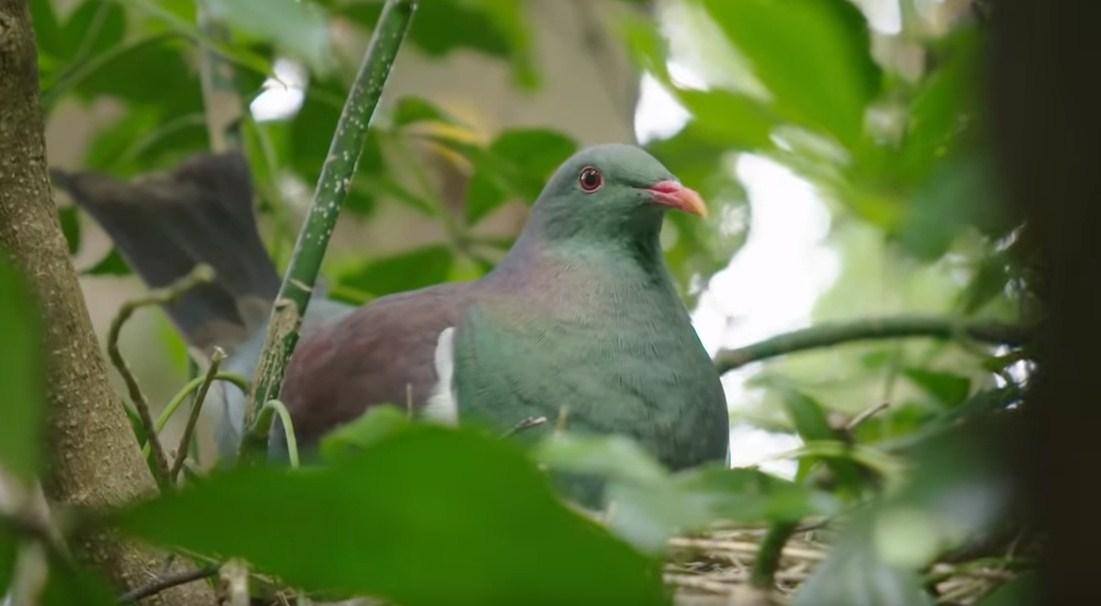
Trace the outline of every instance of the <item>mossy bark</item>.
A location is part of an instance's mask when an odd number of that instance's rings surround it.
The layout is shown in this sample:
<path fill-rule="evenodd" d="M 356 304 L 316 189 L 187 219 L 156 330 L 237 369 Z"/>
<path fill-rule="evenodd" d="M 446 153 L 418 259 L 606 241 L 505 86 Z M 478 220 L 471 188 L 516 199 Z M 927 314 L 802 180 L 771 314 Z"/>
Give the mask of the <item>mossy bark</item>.
<path fill-rule="evenodd" d="M 156 491 L 122 407 L 108 384 L 105 366 L 57 218 L 48 177 L 36 59 L 35 41 L 26 0 L 0 0 L 0 179 L 0 248 L 24 274 L 37 297 L 45 331 L 43 342 L 46 351 L 49 412 L 48 436 L 50 472 L 44 483 L 51 498 L 67 505 L 100 506 L 124 503 Z M 77 551 L 125 590 L 142 585 L 163 570 L 165 555 L 107 536 L 84 537 Z M 192 605 L 214 604 L 214 593 L 204 584 L 196 583 L 163 593 L 145 603 Z"/>

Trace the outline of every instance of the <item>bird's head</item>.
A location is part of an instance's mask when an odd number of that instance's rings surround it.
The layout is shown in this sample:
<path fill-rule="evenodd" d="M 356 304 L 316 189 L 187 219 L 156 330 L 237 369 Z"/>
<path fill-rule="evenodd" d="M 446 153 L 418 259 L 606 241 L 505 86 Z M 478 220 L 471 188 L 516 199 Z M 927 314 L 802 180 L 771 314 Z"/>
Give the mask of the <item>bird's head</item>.
<path fill-rule="evenodd" d="M 656 240 L 665 210 L 671 209 L 706 217 L 706 208 L 700 196 L 694 191 L 682 185 L 670 171 L 645 151 L 635 146 L 613 144 L 590 147 L 575 154 L 562 165 L 548 182 L 533 209 L 532 224 L 542 237 L 552 241 L 578 240 L 603 241 L 625 241 Z"/>

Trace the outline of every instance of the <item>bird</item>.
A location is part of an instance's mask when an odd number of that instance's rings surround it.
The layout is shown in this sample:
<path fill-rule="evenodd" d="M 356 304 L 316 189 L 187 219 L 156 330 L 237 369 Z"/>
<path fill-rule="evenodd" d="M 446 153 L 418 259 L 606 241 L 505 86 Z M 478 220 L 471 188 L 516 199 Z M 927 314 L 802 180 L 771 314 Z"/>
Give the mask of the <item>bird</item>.
<path fill-rule="evenodd" d="M 436 421 L 476 425 L 504 433 L 532 418 L 567 419 L 570 432 L 630 437 L 671 471 L 723 460 L 728 454 L 728 412 L 718 372 L 701 343 L 663 259 L 659 237 L 664 215 L 671 210 L 706 216 L 704 201 L 640 146 L 607 143 L 583 149 L 565 161 L 547 181 L 514 245 L 493 269 L 476 281 L 442 284 L 381 297 L 358 308 L 315 295 L 304 318 L 300 341 L 287 368 L 281 394 L 303 449 L 316 445 L 323 435 L 378 405 L 408 403 L 420 416 Z M 98 173 L 51 171 L 53 182 L 104 227 L 130 265 L 151 286 L 165 286 L 185 274 L 198 262 L 215 268 L 216 281 L 193 290 L 165 308 L 192 348 L 209 351 L 215 344 L 231 352 L 222 368 L 250 376 L 255 370 L 266 332 L 267 317 L 281 280 L 258 234 L 247 162 L 239 152 L 196 155 L 173 170 L 125 182 Z M 220 404 L 219 451 L 227 458 L 234 456 L 243 432 L 245 394 L 227 387 Z M 521 432 L 537 437 L 555 429 L 549 423 Z"/>

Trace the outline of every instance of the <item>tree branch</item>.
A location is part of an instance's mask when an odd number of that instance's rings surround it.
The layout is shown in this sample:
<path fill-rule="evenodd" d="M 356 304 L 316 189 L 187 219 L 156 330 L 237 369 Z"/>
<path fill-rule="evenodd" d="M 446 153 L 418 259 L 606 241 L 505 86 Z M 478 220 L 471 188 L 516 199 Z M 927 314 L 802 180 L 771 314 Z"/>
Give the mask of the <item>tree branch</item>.
<path fill-rule="evenodd" d="M 369 124 L 398 51 L 407 31 L 416 7 L 416 0 L 387 0 L 358 73 L 347 98 L 318 181 L 310 211 L 299 233 L 290 264 L 272 310 L 268 331 L 245 416 L 246 431 L 241 447 L 241 459 L 246 462 L 264 452 L 271 420 L 258 424 L 258 412 L 261 406 L 271 400 L 278 399 L 287 366 L 298 340 L 301 321 L 306 311 L 327 246 L 352 180 L 367 134 Z"/>
<path fill-rule="evenodd" d="M 215 575 L 220 567 L 212 564 L 204 567 L 159 578 L 148 584 L 125 593 L 118 597 L 119 604 L 126 604 L 133 603 L 171 588 Z"/>
<path fill-rule="evenodd" d="M 171 486 L 171 476 L 166 456 L 158 437 L 147 399 L 119 349 L 119 338 L 122 326 L 138 308 L 153 305 L 165 305 L 173 302 L 188 291 L 198 285 L 211 282 L 215 276 L 213 270 L 209 265 L 199 264 L 188 274 L 166 287 L 149 291 L 146 295 L 124 302 L 110 324 L 107 340 L 107 350 L 109 357 L 123 379 L 147 437 L 147 441 L 153 456 L 153 476 L 162 490 Z"/>
<path fill-rule="evenodd" d="M 900 316 L 861 320 L 845 323 L 826 323 L 780 335 L 744 347 L 720 351 L 716 358 L 716 364 L 721 372 L 732 370 L 753 362 L 796 352 L 826 347 L 849 342 L 868 340 L 925 337 L 937 339 L 968 339 L 984 343 L 1017 346 L 1026 344 L 1030 338 L 1029 330 L 1023 326 L 994 322 L 969 322 L 940 317 L 918 316 Z"/>
<path fill-rule="evenodd" d="M 174 464 L 169 475 L 170 481 L 174 486 L 187 457 L 187 451 L 193 437 L 195 428 L 208 391 L 216 376 L 221 363 L 226 357 L 226 353 L 219 347 L 215 347 L 210 359 L 209 367 L 196 394 L 189 417 L 176 452 Z"/>

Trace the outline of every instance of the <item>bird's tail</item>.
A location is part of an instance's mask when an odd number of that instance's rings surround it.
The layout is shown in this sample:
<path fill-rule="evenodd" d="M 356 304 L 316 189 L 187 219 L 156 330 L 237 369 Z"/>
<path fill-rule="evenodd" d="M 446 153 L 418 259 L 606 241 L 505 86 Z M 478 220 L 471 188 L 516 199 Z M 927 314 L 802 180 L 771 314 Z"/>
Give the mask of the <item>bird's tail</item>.
<path fill-rule="evenodd" d="M 252 186 L 247 163 L 238 152 L 219 154 L 203 154 L 190 158 L 170 172 L 154 174 L 123 182 L 102 174 L 51 170 L 53 186 L 66 192 L 105 229 L 125 259 L 150 287 L 162 287 L 188 274 L 199 262 L 209 264 L 216 272 L 214 282 L 192 289 L 165 309 L 190 344 L 207 352 L 212 344 L 229 348 L 238 344 L 264 320 L 281 281 L 259 237 L 253 206 Z"/>

